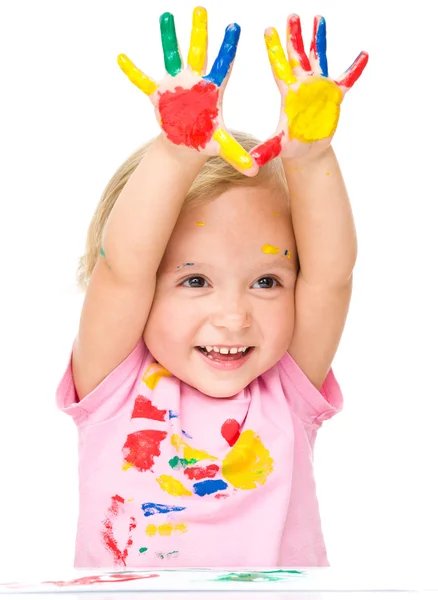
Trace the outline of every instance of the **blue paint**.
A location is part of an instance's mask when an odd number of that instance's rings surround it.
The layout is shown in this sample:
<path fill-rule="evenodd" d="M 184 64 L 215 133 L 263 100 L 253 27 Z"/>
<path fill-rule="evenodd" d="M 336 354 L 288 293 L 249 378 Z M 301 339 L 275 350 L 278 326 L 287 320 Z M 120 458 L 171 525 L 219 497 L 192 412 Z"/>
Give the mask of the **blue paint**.
<path fill-rule="evenodd" d="M 195 492 L 198 496 L 203 496 L 207 495 L 212 494 L 218 491 L 225 490 L 228 486 L 226 482 L 222 480 L 214 480 L 208 479 L 210 480 L 205 480 L 194 484 L 193 488 Z"/>
<path fill-rule="evenodd" d="M 236 54 L 237 46 L 239 40 L 241 29 L 238 24 L 230 24 L 226 29 L 223 41 L 217 57 L 208 75 L 204 76 L 204 79 L 217 85 L 218 87 L 221 86 L 229 71 Z"/>
<path fill-rule="evenodd" d="M 181 430 L 182 434 L 186 437 L 190 439 L 193 439 L 193 437 L 188 434 L 185 430 Z"/>
<path fill-rule="evenodd" d="M 179 414 L 172 410 L 169 410 L 169 420 L 173 418 L 178 418 Z"/>
<path fill-rule="evenodd" d="M 326 39 L 326 23 L 325 18 L 321 17 L 318 28 L 316 38 L 316 51 L 319 62 L 323 76 L 328 77 L 328 68 L 326 52 L 327 48 Z"/>
<path fill-rule="evenodd" d="M 186 507 L 177 506 L 153 503 L 149 502 L 150 503 L 144 503 L 141 507 L 144 512 L 145 517 L 151 516 L 155 514 L 162 514 L 171 512 L 182 511 L 186 509 Z"/>

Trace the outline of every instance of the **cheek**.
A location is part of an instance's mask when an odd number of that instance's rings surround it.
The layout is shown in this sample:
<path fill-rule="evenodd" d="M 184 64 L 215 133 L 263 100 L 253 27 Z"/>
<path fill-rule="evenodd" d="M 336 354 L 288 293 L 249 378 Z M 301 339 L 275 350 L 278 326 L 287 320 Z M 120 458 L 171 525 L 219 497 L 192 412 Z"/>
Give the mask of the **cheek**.
<path fill-rule="evenodd" d="M 199 311 L 196 304 L 188 299 L 181 299 L 178 294 L 169 294 L 156 296 L 153 303 L 146 327 L 144 338 L 146 343 L 152 350 L 152 346 L 169 341 L 182 341 L 191 334 L 194 326 L 199 318 Z"/>

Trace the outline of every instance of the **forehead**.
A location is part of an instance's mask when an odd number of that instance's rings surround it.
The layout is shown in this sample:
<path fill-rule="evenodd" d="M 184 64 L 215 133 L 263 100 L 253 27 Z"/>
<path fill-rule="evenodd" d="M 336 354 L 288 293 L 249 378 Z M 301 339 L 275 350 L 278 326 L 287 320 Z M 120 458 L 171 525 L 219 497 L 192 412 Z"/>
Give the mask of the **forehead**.
<path fill-rule="evenodd" d="M 200 205 L 186 208 L 182 211 L 171 237 L 164 258 L 172 260 L 205 260 L 205 256 L 220 253 L 227 256 L 245 255 L 259 249 L 260 257 L 263 257 L 262 246 L 268 245 L 279 248 L 279 254 L 284 250 L 290 249 L 294 242 L 291 218 L 285 194 L 282 190 L 257 187 L 242 187 L 230 189 L 214 200 L 204 202 Z"/>

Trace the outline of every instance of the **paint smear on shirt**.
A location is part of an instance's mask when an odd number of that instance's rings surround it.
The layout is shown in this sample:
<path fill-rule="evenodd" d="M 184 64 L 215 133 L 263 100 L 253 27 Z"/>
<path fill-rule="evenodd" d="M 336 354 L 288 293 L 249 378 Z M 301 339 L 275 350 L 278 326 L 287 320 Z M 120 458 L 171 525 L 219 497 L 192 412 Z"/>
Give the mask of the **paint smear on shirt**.
<path fill-rule="evenodd" d="M 142 395 L 138 395 L 135 401 L 134 407 L 131 419 L 138 418 L 143 418 L 155 420 L 164 422 L 167 411 L 158 409 L 157 407 L 152 404 L 151 400 Z"/>
<path fill-rule="evenodd" d="M 259 485 L 265 484 L 268 476 L 273 470 L 273 460 L 269 452 L 263 444 L 259 436 L 253 430 L 247 430 L 242 432 L 237 442 L 224 458 L 222 466 L 222 475 L 228 482 L 236 488 L 246 490 L 255 488 Z"/>
<path fill-rule="evenodd" d="M 150 538 L 158 534 L 160 536 L 170 536 L 174 533 L 182 534 L 188 531 L 186 523 L 175 523 L 169 522 L 160 525 L 150 524 L 146 527 L 145 532 Z"/>
<path fill-rule="evenodd" d="M 124 471 L 134 466 L 138 471 L 143 472 L 151 469 L 154 464 L 154 459 L 161 455 L 160 444 L 167 436 L 167 432 L 155 430 L 141 430 L 128 435 L 122 450 L 125 460 Z"/>
<path fill-rule="evenodd" d="M 194 484 L 193 486 L 195 494 L 199 496 L 203 496 L 217 493 L 218 492 L 227 489 L 228 487 L 227 483 L 222 480 L 205 480 Z"/>
<path fill-rule="evenodd" d="M 229 446 L 234 446 L 238 439 L 240 435 L 240 426 L 237 420 L 233 419 L 227 419 L 223 424 L 221 428 L 221 433 L 224 439 L 228 442 Z"/>
<path fill-rule="evenodd" d="M 144 516 L 147 517 L 157 514 L 163 514 L 171 512 L 179 512 L 187 509 L 186 507 L 171 505 L 163 504 L 149 502 L 147 503 L 143 503 L 141 507 L 144 512 Z"/>
<path fill-rule="evenodd" d="M 186 488 L 183 484 L 172 476 L 164 474 L 156 479 L 159 484 L 161 489 L 174 496 L 191 496 L 192 492 Z"/>
<path fill-rule="evenodd" d="M 279 248 L 271 245 L 270 244 L 266 244 L 262 246 L 261 250 L 266 254 L 276 254 L 279 252 Z"/>
<path fill-rule="evenodd" d="M 147 369 L 144 374 L 142 380 L 149 388 L 153 390 L 156 386 L 162 377 L 172 376 L 172 374 L 158 363 L 152 363 Z"/>
<path fill-rule="evenodd" d="M 126 566 L 126 561 L 130 547 L 132 546 L 132 532 L 136 527 L 136 519 L 131 515 L 129 525 L 128 538 L 122 551 L 114 535 L 114 526 L 113 521 L 120 514 L 124 512 L 124 498 L 118 495 L 112 496 L 112 503 L 108 510 L 107 515 L 103 522 L 103 529 L 101 533 L 104 544 L 111 554 L 115 565 Z"/>
<path fill-rule="evenodd" d="M 212 464 L 205 467 L 189 467 L 184 470 L 184 474 L 191 480 L 199 480 L 207 478 L 214 478 L 219 470 L 219 466 Z"/>
<path fill-rule="evenodd" d="M 189 461 L 193 459 L 197 461 L 204 460 L 204 459 L 217 460 L 217 457 L 209 455 L 206 451 L 202 450 L 195 449 L 190 446 L 177 434 L 173 434 L 171 437 L 171 443 L 178 452 L 182 447 L 183 449 L 184 458 Z"/>
<path fill-rule="evenodd" d="M 156 552 L 156 556 L 161 559 L 177 558 L 179 554 L 179 551 L 173 551 L 166 553 L 160 552 Z"/>
<path fill-rule="evenodd" d="M 195 463 L 198 461 L 195 459 L 187 460 L 183 458 L 177 457 L 179 456 L 174 456 L 173 458 L 169 460 L 169 465 L 170 465 L 172 469 L 177 470 L 184 469 L 190 465 Z"/>

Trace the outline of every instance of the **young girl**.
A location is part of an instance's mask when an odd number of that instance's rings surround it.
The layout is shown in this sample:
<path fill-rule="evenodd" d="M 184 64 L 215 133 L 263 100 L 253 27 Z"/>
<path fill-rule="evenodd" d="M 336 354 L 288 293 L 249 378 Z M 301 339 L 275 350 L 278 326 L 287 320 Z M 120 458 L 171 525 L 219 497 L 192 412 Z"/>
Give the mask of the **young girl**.
<path fill-rule="evenodd" d="M 331 367 L 348 311 L 356 252 L 355 230 L 348 197 L 330 141 L 336 128 L 342 97 L 362 72 L 368 56 L 363 52 L 337 83 L 328 78 L 325 55 L 325 22 L 316 17 L 309 61 L 303 50 L 299 18 L 293 15 L 288 19 L 288 59 L 284 54 L 275 29 L 264 33 L 269 57 L 282 98 L 281 120 L 274 136 L 261 145 L 250 135 L 225 130 L 221 113 L 222 96 L 232 66 L 239 35 L 238 25 L 229 25 L 214 68 L 206 76 L 207 16 L 202 7 L 194 10 L 188 66 L 183 70 L 172 15 L 165 13 L 160 20 L 167 75 L 159 85 L 144 75 L 122 54 L 118 61 L 127 76 L 152 99 L 163 132 L 132 155 L 117 171 L 104 192 L 89 229 L 86 253 L 80 266 L 80 280 L 87 291 L 71 359 L 57 392 L 58 407 L 73 418 L 79 430 L 80 509 L 76 545 L 75 567 L 328 566 L 313 475 L 313 447 L 319 426 L 342 409 L 342 396 Z"/>

